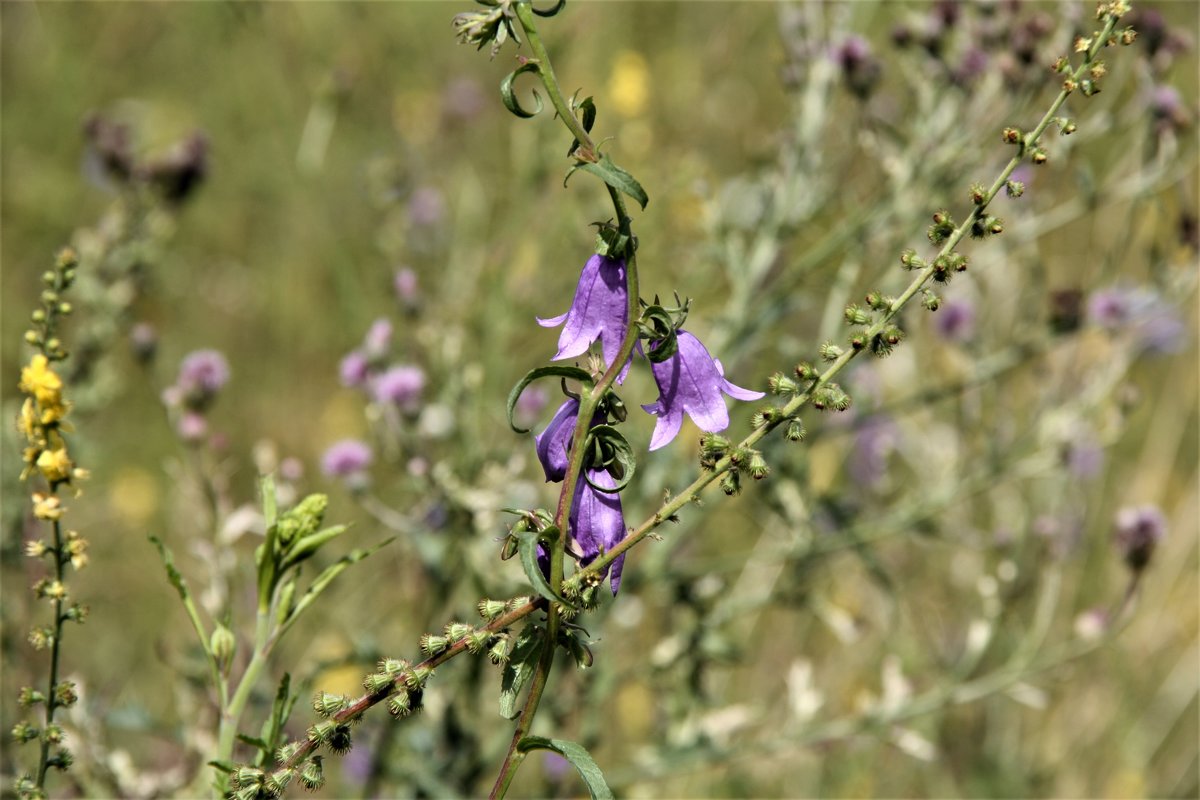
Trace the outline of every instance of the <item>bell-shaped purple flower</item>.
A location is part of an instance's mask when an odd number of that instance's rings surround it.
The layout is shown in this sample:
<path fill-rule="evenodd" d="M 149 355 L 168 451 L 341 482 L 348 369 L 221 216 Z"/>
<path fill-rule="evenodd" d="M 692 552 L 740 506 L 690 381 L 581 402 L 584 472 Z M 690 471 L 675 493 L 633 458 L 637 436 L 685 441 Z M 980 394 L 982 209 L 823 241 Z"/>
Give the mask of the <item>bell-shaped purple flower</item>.
<path fill-rule="evenodd" d="M 604 552 L 608 551 L 624 538 L 626 531 L 619 493 L 600 491 L 591 484 L 611 489 L 617 484 L 605 469 L 597 470 L 587 469 L 586 474 L 591 483 L 580 476 L 569 516 L 569 534 L 582 554 L 582 562 L 585 566 Z M 613 594 L 618 593 L 624 561 L 623 555 L 613 562 L 610 583 Z"/>
<path fill-rule="evenodd" d="M 536 452 L 548 482 L 558 482 L 564 479 L 568 463 L 568 451 L 574 430 L 579 408 L 579 401 L 570 397 L 558 409 L 548 425 L 541 433 L 535 436 Z"/>
<path fill-rule="evenodd" d="M 616 358 L 626 332 L 628 320 L 628 298 L 625 261 L 595 254 L 588 261 L 582 271 L 571 307 L 565 314 L 549 319 L 537 318 L 538 323 L 544 327 L 564 326 L 559 339 L 559 349 L 553 360 L 573 358 L 582 354 L 598 339 L 601 343 L 605 366 L 610 367 Z M 617 380 L 622 382 L 628 369 L 627 364 Z"/>
<path fill-rule="evenodd" d="M 724 430 L 729 424 L 728 412 L 721 396 L 722 392 L 739 400 L 755 400 L 763 397 L 764 393 L 743 389 L 726 380 L 720 362 L 712 357 L 702 343 L 691 334 L 679 328 L 677 332 L 677 351 L 668 359 L 651 365 L 660 395 L 656 403 L 642 406 L 644 410 L 658 418 L 649 449 L 656 450 L 671 442 L 680 430 L 685 412 L 701 430 L 712 433 Z"/>
<path fill-rule="evenodd" d="M 568 534 L 575 545 L 574 550 L 580 554 L 582 563 L 586 565 L 620 541 L 626 533 L 620 499 L 617 493 L 599 491 L 581 476 L 578 481 L 568 521 Z M 569 449 L 580 405 L 578 400 L 569 397 L 558 409 L 547 427 L 535 437 L 537 455 L 548 481 L 557 482 L 565 478 L 569 457 Z M 606 470 L 587 469 L 586 476 L 597 486 L 612 488 L 617 484 Z M 611 585 L 614 595 L 619 587 L 624 560 L 623 556 L 612 564 Z M 539 558 L 545 572 L 549 567 L 546 553 L 540 549 Z M 593 424 L 601 421 L 598 416 Z"/>

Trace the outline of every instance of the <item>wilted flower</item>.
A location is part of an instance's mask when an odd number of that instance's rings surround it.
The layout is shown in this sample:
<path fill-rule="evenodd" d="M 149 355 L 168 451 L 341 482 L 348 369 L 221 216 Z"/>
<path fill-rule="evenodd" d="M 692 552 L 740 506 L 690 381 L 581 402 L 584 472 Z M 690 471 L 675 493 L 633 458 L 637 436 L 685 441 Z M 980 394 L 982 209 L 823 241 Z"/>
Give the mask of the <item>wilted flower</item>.
<path fill-rule="evenodd" d="M 372 387 L 375 400 L 380 403 L 392 403 L 407 411 L 415 411 L 426 381 L 424 372 L 417 366 L 395 366 L 376 377 Z"/>
<path fill-rule="evenodd" d="M 833 59 L 842 69 L 844 79 L 849 89 L 860 99 L 866 99 L 873 91 L 883 71 L 879 62 L 871 53 L 870 47 L 866 40 L 859 36 L 853 34 L 832 52 Z"/>
<path fill-rule="evenodd" d="M 701 430 L 712 433 L 722 431 L 729 425 L 729 416 L 722 397 L 722 392 L 739 400 L 754 400 L 764 397 L 763 393 L 741 388 L 726 380 L 720 362 L 714 359 L 698 339 L 680 328 L 677 332 L 677 352 L 667 359 L 651 365 L 660 395 L 656 403 L 642 406 L 644 410 L 658 418 L 649 449 L 655 450 L 664 446 L 674 439 L 681 427 L 683 415 L 687 413 Z"/>
<path fill-rule="evenodd" d="M 1118 511 L 1115 521 L 1115 537 L 1116 543 L 1129 567 L 1135 571 L 1139 571 L 1147 565 L 1157 544 L 1165 537 L 1167 530 L 1167 523 L 1162 511 L 1156 506 L 1144 505 L 1124 507 Z"/>
<path fill-rule="evenodd" d="M 618 353 L 626 332 L 628 317 L 628 300 L 625 261 L 595 254 L 587 262 L 582 271 L 570 310 L 557 317 L 537 320 L 542 327 L 556 327 L 565 323 L 558 342 L 559 348 L 554 360 L 573 358 L 583 354 L 597 339 L 601 342 L 605 366 L 610 368 Z M 622 381 L 628 369 L 627 364 L 617 380 Z"/>
<path fill-rule="evenodd" d="M 371 464 L 373 457 L 371 449 L 365 442 L 353 439 L 346 439 L 337 442 L 329 447 L 325 452 L 322 458 L 321 465 L 322 472 L 328 477 L 341 478 L 351 478 L 361 475 Z"/>

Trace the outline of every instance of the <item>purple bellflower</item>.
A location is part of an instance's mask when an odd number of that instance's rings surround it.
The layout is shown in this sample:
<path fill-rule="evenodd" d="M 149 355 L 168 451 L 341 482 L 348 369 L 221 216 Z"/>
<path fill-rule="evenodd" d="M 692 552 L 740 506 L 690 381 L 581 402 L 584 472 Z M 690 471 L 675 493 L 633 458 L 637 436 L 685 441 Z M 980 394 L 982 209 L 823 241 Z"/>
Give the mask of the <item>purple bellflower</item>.
<path fill-rule="evenodd" d="M 598 339 L 601 343 L 605 366 L 610 367 L 618 354 L 627 329 L 628 313 L 628 298 L 625 261 L 594 254 L 588 261 L 582 271 L 571 307 L 565 314 L 548 319 L 536 318 L 542 327 L 564 326 L 559 339 L 559 349 L 553 360 L 562 360 L 580 356 Z M 628 370 L 627 363 L 616 381 L 622 382 Z"/>
<path fill-rule="evenodd" d="M 586 469 L 587 481 L 581 475 L 578 481 L 568 520 L 568 532 L 584 566 L 621 541 L 626 532 L 621 502 L 618 493 L 600 491 L 590 484 L 606 488 L 614 488 L 616 483 L 606 470 Z M 559 408 L 545 429 L 535 437 L 537 455 L 548 481 L 559 482 L 565 478 L 568 465 L 568 453 L 579 409 L 579 401 L 570 397 Z M 624 560 L 624 555 L 613 563 L 610 585 L 615 596 L 619 588 Z M 543 550 L 540 560 L 545 571 L 549 566 Z"/>
<path fill-rule="evenodd" d="M 658 418 L 649 447 L 652 451 L 661 448 L 673 440 L 680 430 L 685 412 L 701 430 L 712 433 L 724 430 L 729 424 L 728 412 L 721 396 L 722 392 L 740 400 L 756 400 L 763 397 L 765 393 L 743 389 L 726 380 L 720 362 L 712 357 L 702 343 L 691 334 L 679 328 L 677 332 L 677 352 L 665 361 L 651 364 L 660 395 L 656 403 L 642 406 L 644 410 Z"/>

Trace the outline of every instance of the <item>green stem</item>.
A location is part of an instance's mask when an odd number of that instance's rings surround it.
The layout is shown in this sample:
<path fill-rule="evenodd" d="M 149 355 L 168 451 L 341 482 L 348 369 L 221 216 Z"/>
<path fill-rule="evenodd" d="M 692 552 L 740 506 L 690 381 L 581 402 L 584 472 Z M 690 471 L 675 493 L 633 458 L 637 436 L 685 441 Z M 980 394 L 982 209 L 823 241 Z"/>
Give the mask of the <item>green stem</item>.
<path fill-rule="evenodd" d="M 636 258 L 631 245 L 626 264 L 627 318 L 625 336 L 614 360 L 590 391 L 582 393 L 567 466 L 554 520 L 559 534 L 550 546 L 550 584 L 555 593 L 560 593 L 564 575 L 564 562 L 570 512 L 586 456 L 585 443 L 596 407 L 612 385 L 630 357 L 637 342 L 637 319 L 639 315 L 639 282 Z M 493 800 L 504 797 L 524 757 L 517 746 L 529 733 L 554 662 L 561 619 L 558 604 L 549 603 L 546 628 L 547 644 L 539 658 L 525 703 L 520 714 L 506 755 L 490 795 Z M 568 106 L 560 90 L 550 59 L 537 31 L 530 4 L 517 3 L 515 11 L 537 60 L 539 77 L 559 116 L 580 144 L 574 155 L 585 160 L 594 160 L 594 146 L 586 131 Z M 606 184 L 621 232 L 632 243 L 630 218 L 619 192 Z"/>
<path fill-rule="evenodd" d="M 222 706 L 216 755 L 216 761 L 227 762 L 231 760 L 240 720 L 260 675 L 266 664 L 269 649 L 271 616 L 268 610 L 260 610 L 257 614 L 254 650 L 250 661 L 241 677 L 236 690 L 228 704 Z M 214 784 L 214 797 L 218 800 L 224 796 L 226 788 L 224 772 L 220 776 Z"/>
<path fill-rule="evenodd" d="M 51 743 L 46 734 L 53 722 L 58 703 L 56 691 L 60 664 L 60 644 L 64 623 L 63 600 L 60 596 L 54 600 L 54 631 L 51 647 L 49 676 L 45 702 L 45 726 L 42 737 L 36 785 L 39 789 L 43 788 L 49 765 Z M 62 587 L 64 576 L 64 563 L 70 559 L 63 546 L 60 520 L 54 520 L 52 525 L 54 541 L 55 578 L 58 585 Z"/>
<path fill-rule="evenodd" d="M 982 203 L 974 207 L 966 219 L 950 234 L 937 255 L 926 268 L 920 271 L 900 296 L 894 299 L 889 308 L 864 334 L 868 341 L 882 332 L 901 310 L 934 275 L 933 261 L 953 251 L 996 196 L 1030 149 L 1034 147 L 1065 101 L 1069 93 L 1064 87 L 1036 127 L 1026 136 L 1018 154 L 1010 159 L 987 193 Z M 663 505 L 652 517 L 637 528 L 609 551 L 571 577 L 569 584 L 576 587 L 585 580 L 593 580 L 611 564 L 699 495 L 703 490 L 732 467 L 732 460 L 727 456 L 719 461 L 712 470 L 701 475 L 681 493 Z M 761 426 L 730 450 L 752 447 L 770 432 L 810 403 L 815 393 L 832 381 L 861 351 L 849 348 L 833 361 L 808 390 L 799 394 L 781 408 L 778 418 Z M 1076 82 L 1084 74 L 1115 28 L 1117 17 L 1110 16 L 1080 65 L 1071 76 Z"/>

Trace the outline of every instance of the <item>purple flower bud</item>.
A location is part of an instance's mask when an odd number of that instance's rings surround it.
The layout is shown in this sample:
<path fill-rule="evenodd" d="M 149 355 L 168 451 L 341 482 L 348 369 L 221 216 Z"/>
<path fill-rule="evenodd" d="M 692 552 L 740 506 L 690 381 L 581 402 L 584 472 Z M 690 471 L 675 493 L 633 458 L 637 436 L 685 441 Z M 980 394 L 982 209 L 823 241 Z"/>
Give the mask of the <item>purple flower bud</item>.
<path fill-rule="evenodd" d="M 1129 567 L 1136 572 L 1144 568 L 1149 562 L 1155 548 L 1167 534 L 1167 523 L 1164 515 L 1158 507 L 1150 505 L 1124 507 L 1118 511 L 1115 520 L 1115 541 Z"/>
<path fill-rule="evenodd" d="M 385 357 L 389 349 L 393 330 L 391 322 L 385 318 L 379 318 L 373 322 L 364 339 L 362 351 L 368 360 L 373 361 Z"/>
<path fill-rule="evenodd" d="M 135 358 L 142 363 L 147 363 L 153 359 L 156 353 L 158 344 L 158 334 L 154 326 L 146 322 L 139 322 L 130 330 L 129 337 L 130 346 Z"/>
<path fill-rule="evenodd" d="M 346 355 L 342 360 L 339 367 L 340 380 L 343 386 L 352 387 L 359 387 L 367 381 L 369 367 L 367 359 L 360 351 L 355 350 Z"/>
<path fill-rule="evenodd" d="M 680 328 L 677 332 L 677 352 L 664 361 L 650 364 L 659 390 L 659 398 L 654 404 L 642 406 L 644 410 L 658 418 L 649 448 L 655 451 L 673 440 L 681 428 L 683 416 L 685 412 L 701 430 L 712 433 L 728 428 L 729 418 L 721 393 L 742 400 L 757 400 L 765 394 L 739 387 L 726 380 L 720 362 L 713 358 L 697 338 Z"/>
<path fill-rule="evenodd" d="M 610 259 L 596 254 L 589 259 L 582 271 L 570 310 L 560 316 L 548 319 L 536 318 L 542 327 L 564 326 L 558 342 L 559 348 L 554 360 L 574 358 L 582 354 L 597 340 L 601 342 L 605 365 L 610 368 L 618 353 L 626 332 L 628 316 L 628 300 L 625 265 L 623 260 Z M 628 363 L 617 380 L 622 382 L 628 370 Z"/>
<path fill-rule="evenodd" d="M 196 444 L 202 441 L 208 432 L 208 423 L 204 415 L 194 411 L 186 411 L 179 418 L 176 424 L 177 433 L 182 440 L 190 444 Z"/>
<path fill-rule="evenodd" d="M 371 449 L 366 443 L 359 440 L 346 439 L 337 442 L 329 447 L 322 456 L 321 467 L 323 474 L 332 478 L 353 478 L 365 472 L 372 462 L 373 456 Z"/>
<path fill-rule="evenodd" d="M 420 227 L 428 227 L 436 225 L 442 220 L 445 210 L 445 205 L 441 192 L 434 187 L 422 186 L 414 190 L 409 200 L 407 211 L 408 218 L 411 224 Z"/>
<path fill-rule="evenodd" d="M 946 301 L 934 318 L 935 327 L 942 338 L 952 342 L 964 342 L 970 340 L 974 334 L 976 312 L 973 303 L 965 299 L 957 298 Z"/>
<path fill-rule="evenodd" d="M 216 350 L 202 350 L 189 353 L 181 363 L 176 384 L 183 393 L 185 403 L 195 409 L 199 410 L 208 404 L 228 381 L 230 377 L 229 365 L 224 356 Z"/>
<path fill-rule="evenodd" d="M 415 366 L 397 366 L 389 369 L 375 378 L 372 388 L 375 400 L 380 403 L 390 403 L 396 405 L 406 412 L 414 411 L 418 407 L 426 381 L 424 371 Z"/>
<path fill-rule="evenodd" d="M 394 289 L 399 301 L 407 307 L 415 307 L 418 300 L 418 281 L 416 273 L 410 268 L 402 267 L 396 271 L 394 278 Z"/>

